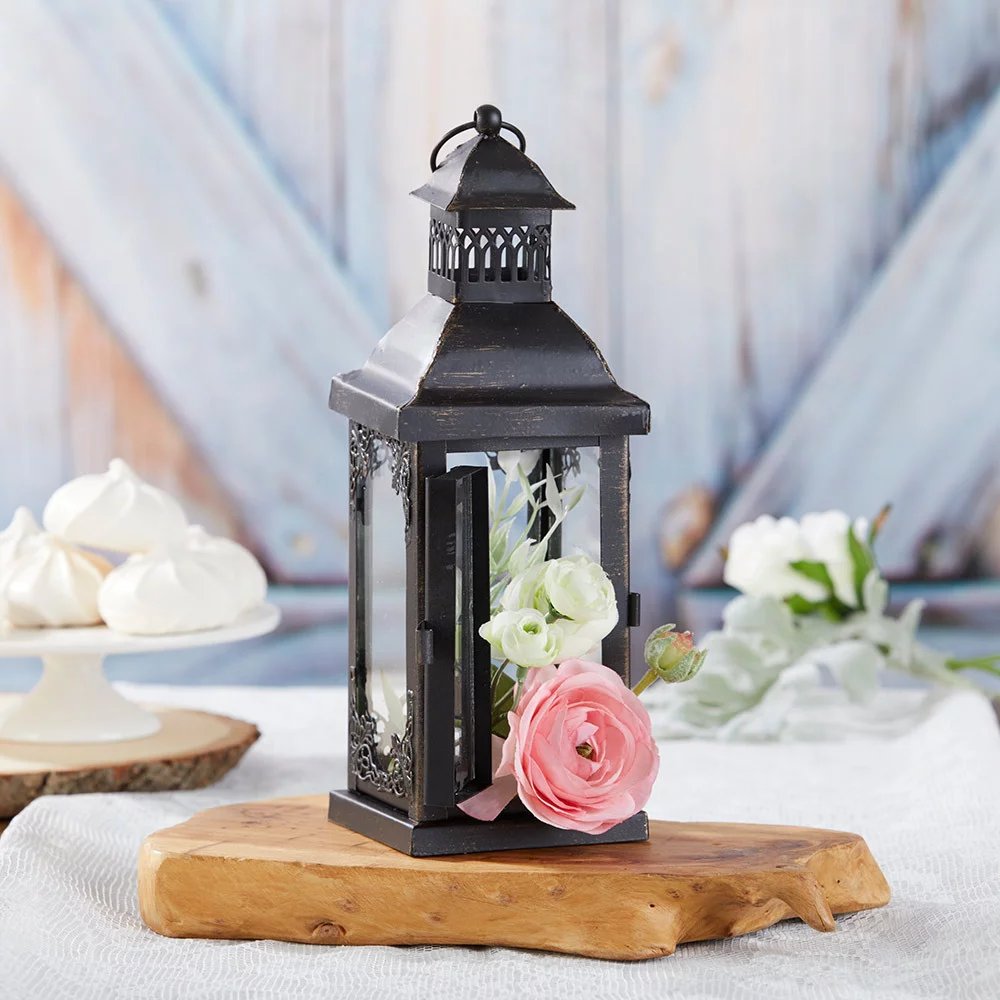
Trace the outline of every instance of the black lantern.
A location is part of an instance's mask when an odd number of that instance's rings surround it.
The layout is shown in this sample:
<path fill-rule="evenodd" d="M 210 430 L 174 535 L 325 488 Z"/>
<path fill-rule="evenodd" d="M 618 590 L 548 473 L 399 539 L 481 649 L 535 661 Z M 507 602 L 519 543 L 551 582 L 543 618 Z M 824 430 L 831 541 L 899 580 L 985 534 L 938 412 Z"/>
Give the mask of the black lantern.
<path fill-rule="evenodd" d="M 546 539 L 549 557 L 588 547 L 613 581 L 621 618 L 600 649 L 603 662 L 629 679 L 629 628 L 638 625 L 638 596 L 629 592 L 629 435 L 649 432 L 649 405 L 619 386 L 592 340 L 550 298 L 551 211 L 575 207 L 558 194 L 536 164 L 526 156 L 524 135 L 487 104 L 476 110 L 474 121 L 448 132 L 431 155 L 432 176 L 413 194 L 430 204 L 427 295 L 385 335 L 363 368 L 333 378 L 329 406 L 350 419 L 350 566 L 349 789 L 330 794 L 330 819 L 414 856 L 647 839 L 647 822 L 642 813 L 597 837 L 539 823 L 516 802 L 492 823 L 469 819 L 456 804 L 491 783 L 491 651 L 478 630 L 491 614 L 489 478 L 498 475 L 498 454 L 538 455 L 526 476 L 581 484 L 580 515 L 549 532 L 544 516 L 529 529 L 535 538 Z M 473 127 L 477 134 L 436 164 L 443 142 Z M 520 148 L 500 136 L 501 129 L 514 134 Z"/>

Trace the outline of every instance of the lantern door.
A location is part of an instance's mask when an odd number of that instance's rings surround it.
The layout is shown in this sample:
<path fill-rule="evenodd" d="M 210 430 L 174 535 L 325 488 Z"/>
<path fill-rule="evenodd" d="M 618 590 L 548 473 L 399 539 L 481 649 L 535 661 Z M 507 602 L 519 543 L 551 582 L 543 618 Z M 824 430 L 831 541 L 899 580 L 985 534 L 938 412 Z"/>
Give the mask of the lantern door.
<path fill-rule="evenodd" d="M 490 677 L 490 652 L 478 629 L 489 618 L 488 473 L 485 468 L 462 466 L 425 479 L 425 618 L 422 624 L 423 698 L 423 820 L 453 815 L 456 801 L 489 785 L 492 779 Z"/>

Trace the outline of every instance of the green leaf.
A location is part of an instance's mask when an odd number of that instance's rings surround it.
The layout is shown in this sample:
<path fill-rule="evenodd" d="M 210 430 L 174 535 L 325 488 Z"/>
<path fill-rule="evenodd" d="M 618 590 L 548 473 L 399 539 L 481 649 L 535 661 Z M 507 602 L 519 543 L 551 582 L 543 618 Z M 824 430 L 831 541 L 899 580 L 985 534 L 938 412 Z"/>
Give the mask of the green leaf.
<path fill-rule="evenodd" d="M 870 571 L 876 568 L 875 559 L 870 547 L 857 538 L 853 526 L 848 529 L 847 541 L 853 569 L 853 576 L 858 607 L 864 608 L 864 583 Z"/>
<path fill-rule="evenodd" d="M 797 594 L 785 598 L 785 604 L 797 615 L 819 615 L 831 621 L 842 621 L 852 610 L 832 595 L 822 601 L 810 601 L 802 596 Z"/>
<path fill-rule="evenodd" d="M 492 671 L 493 680 L 492 684 L 493 700 L 492 710 L 491 729 L 494 734 L 505 739 L 509 734 L 509 723 L 506 715 L 514 706 L 515 682 L 513 678 L 500 668 L 493 666 Z"/>
<path fill-rule="evenodd" d="M 804 577 L 819 584 L 832 594 L 835 589 L 827 567 L 823 562 L 810 560 L 798 560 L 790 563 L 791 568 Z"/>
<path fill-rule="evenodd" d="M 800 595 L 796 594 L 785 597 L 785 602 L 794 614 L 805 615 L 812 614 L 820 610 L 824 602 L 816 602 L 810 601 Z"/>
<path fill-rule="evenodd" d="M 558 517 L 562 515 L 563 511 L 563 507 L 562 500 L 554 474 L 550 465 L 546 465 L 545 472 L 545 501 L 553 516 Z"/>

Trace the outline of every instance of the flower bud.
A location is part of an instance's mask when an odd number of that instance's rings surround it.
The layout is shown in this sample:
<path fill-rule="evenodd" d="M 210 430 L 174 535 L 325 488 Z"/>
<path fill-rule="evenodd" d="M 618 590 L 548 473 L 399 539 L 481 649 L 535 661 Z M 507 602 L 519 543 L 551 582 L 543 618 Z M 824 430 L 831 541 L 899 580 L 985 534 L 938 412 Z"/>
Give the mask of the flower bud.
<path fill-rule="evenodd" d="M 649 668 L 667 683 L 678 683 L 688 680 L 698 672 L 705 657 L 705 652 L 695 648 L 691 631 L 676 632 L 674 624 L 668 624 L 655 629 L 647 639 L 644 648 L 644 658 Z"/>

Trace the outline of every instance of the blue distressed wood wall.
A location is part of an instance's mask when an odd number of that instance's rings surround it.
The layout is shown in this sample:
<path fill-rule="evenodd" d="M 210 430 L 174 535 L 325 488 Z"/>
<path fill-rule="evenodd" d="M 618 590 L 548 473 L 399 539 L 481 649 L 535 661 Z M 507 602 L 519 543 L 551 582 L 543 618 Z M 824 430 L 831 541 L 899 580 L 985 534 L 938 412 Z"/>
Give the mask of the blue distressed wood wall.
<path fill-rule="evenodd" d="M 323 406 L 329 373 L 357 365 L 377 336 L 423 293 L 427 210 L 406 194 L 425 177 L 427 152 L 442 133 L 489 99 L 526 132 L 530 153 L 579 209 L 557 220 L 552 253 L 556 299 L 599 341 L 621 381 L 654 404 L 654 433 L 634 451 L 634 568 L 649 615 L 665 614 L 681 572 L 696 586 L 716 580 L 715 545 L 741 516 L 833 504 L 866 508 L 896 501 L 883 555 L 891 572 L 907 578 L 995 576 L 1000 566 L 997 460 L 1000 307 L 985 276 L 996 269 L 996 178 L 983 164 L 1000 151 L 1000 125 L 990 103 L 1000 74 L 1000 0 L 718 0 L 369 0 L 143 0 L 97 5 L 78 0 L 10 0 L 0 23 L 0 511 L 25 501 L 37 507 L 63 478 L 120 454 L 172 489 L 210 526 L 245 537 L 264 557 L 298 630 L 253 676 L 311 676 L 342 660 L 336 622 L 344 604 L 344 431 Z"/>

